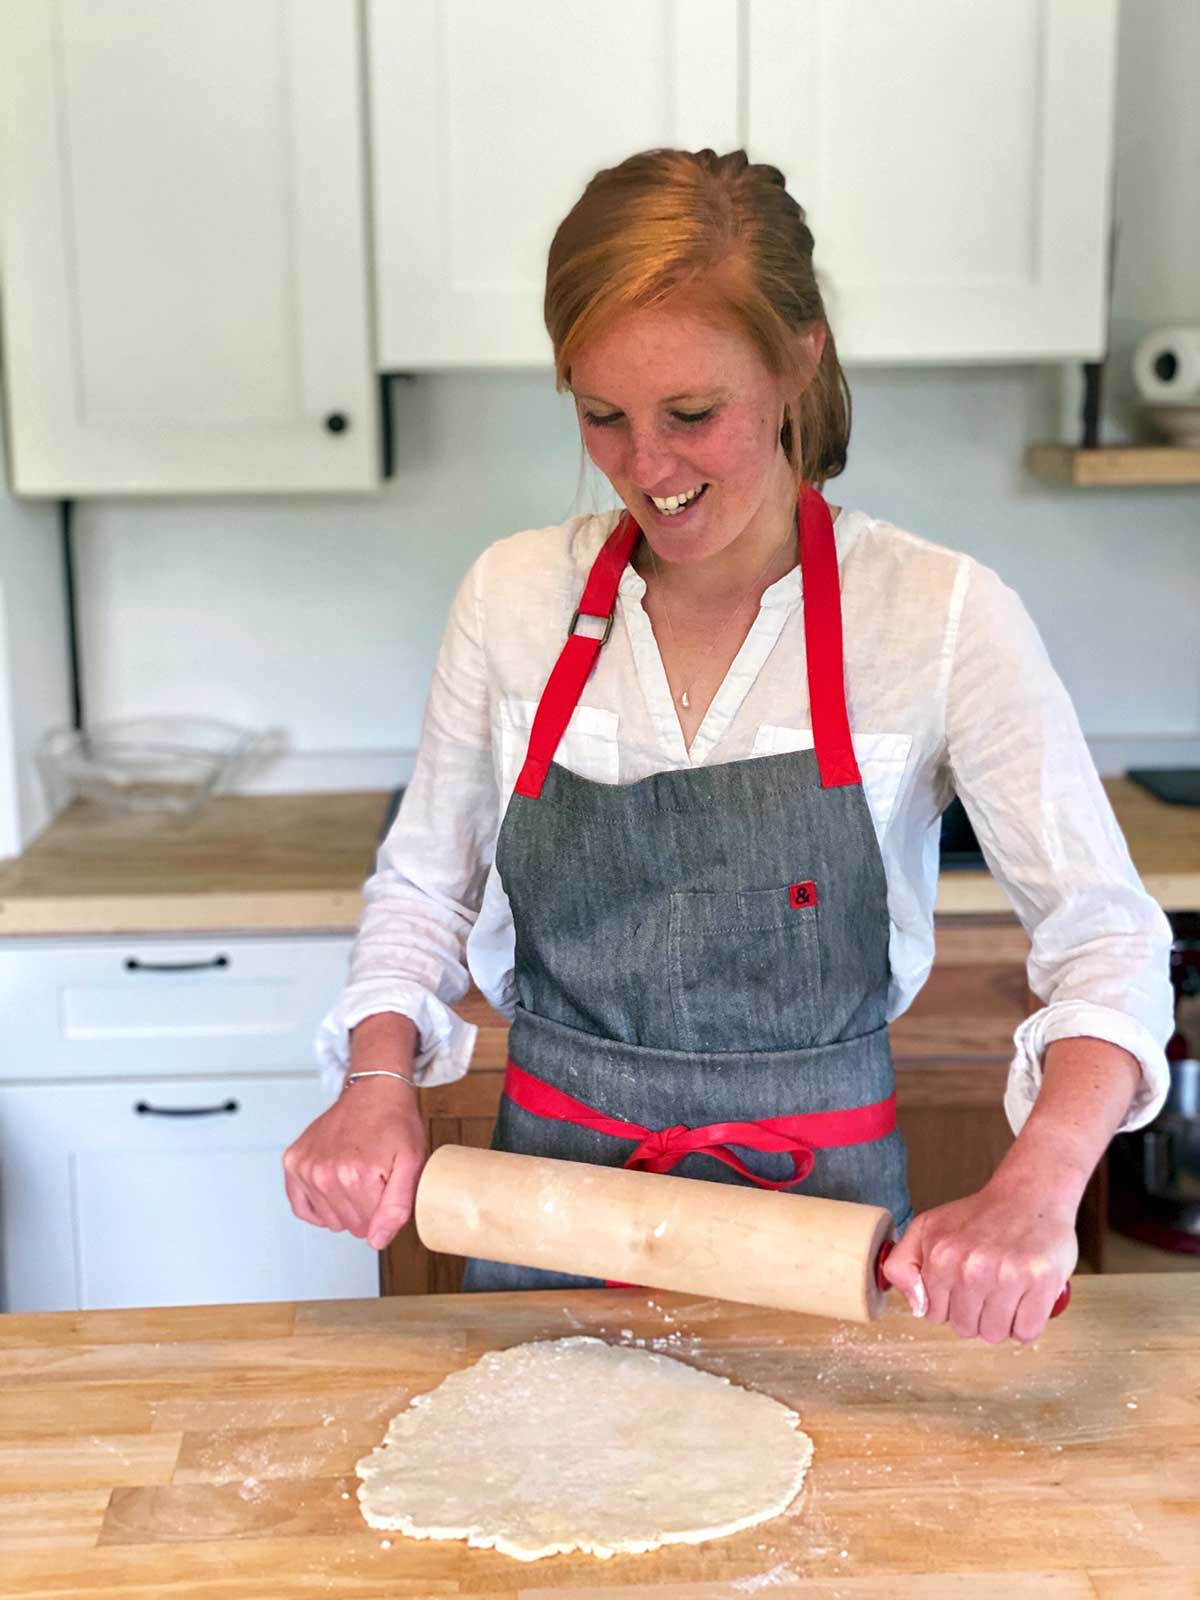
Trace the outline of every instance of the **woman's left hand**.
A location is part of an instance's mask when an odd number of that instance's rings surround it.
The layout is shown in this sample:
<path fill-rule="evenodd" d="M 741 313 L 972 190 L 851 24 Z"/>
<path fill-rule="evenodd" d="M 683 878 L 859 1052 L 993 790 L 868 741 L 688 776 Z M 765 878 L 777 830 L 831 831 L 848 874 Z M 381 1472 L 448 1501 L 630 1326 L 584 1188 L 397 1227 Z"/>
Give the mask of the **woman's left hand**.
<path fill-rule="evenodd" d="M 922 1315 L 919 1279 L 928 1295 L 928 1320 L 949 1323 L 960 1336 L 999 1344 L 1010 1337 L 1028 1343 L 1043 1333 L 1054 1304 L 1078 1263 L 1078 1247 L 1074 1227 L 1075 1211 L 1036 1194 L 990 1184 L 974 1194 L 916 1216 L 885 1262 L 882 1275 L 903 1292 L 915 1314 Z"/>

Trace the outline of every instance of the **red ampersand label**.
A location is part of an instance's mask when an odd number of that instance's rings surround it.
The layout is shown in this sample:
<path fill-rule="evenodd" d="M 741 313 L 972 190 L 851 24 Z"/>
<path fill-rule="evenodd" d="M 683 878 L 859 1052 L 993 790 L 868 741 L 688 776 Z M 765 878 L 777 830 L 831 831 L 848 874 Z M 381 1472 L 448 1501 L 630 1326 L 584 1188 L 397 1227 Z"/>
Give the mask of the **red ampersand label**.
<path fill-rule="evenodd" d="M 790 905 L 794 908 L 806 908 L 818 904 L 818 896 L 816 884 L 812 880 L 793 884 L 789 886 L 789 897 Z"/>

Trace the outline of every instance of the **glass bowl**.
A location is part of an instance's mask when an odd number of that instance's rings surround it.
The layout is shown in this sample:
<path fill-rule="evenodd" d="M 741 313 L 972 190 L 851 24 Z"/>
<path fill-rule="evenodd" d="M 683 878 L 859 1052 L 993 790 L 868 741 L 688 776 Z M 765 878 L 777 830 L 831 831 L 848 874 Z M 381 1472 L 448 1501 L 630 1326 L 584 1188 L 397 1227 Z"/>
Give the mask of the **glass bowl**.
<path fill-rule="evenodd" d="M 85 730 L 61 728 L 47 732 L 38 749 L 38 763 L 54 809 L 80 796 L 110 811 L 196 813 L 213 793 L 284 747 L 282 730 L 253 730 L 215 719 L 187 716 L 153 716 L 100 723 Z"/>

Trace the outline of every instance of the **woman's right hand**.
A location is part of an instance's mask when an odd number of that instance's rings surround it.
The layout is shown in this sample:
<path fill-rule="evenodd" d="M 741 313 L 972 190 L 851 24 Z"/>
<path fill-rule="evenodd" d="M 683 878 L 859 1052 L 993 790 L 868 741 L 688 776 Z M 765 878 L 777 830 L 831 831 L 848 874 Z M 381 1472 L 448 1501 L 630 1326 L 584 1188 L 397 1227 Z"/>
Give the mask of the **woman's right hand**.
<path fill-rule="evenodd" d="M 294 1213 L 304 1221 L 366 1239 L 373 1248 L 382 1251 L 411 1217 L 418 1180 L 428 1154 L 427 1137 L 412 1088 L 390 1077 L 361 1079 L 344 1090 L 339 1098 L 300 1135 L 283 1157 L 286 1191 Z"/>

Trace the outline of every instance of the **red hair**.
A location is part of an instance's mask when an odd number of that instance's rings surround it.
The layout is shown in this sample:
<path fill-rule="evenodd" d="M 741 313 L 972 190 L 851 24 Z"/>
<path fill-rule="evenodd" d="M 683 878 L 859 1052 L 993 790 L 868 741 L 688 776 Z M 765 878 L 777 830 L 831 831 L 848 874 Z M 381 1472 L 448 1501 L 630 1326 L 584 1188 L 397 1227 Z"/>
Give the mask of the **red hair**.
<path fill-rule="evenodd" d="M 784 175 L 774 166 L 750 163 L 744 149 L 720 157 L 712 150 L 651 149 L 597 172 L 555 232 L 548 258 L 543 317 L 553 345 L 557 390 L 569 389 L 572 363 L 580 350 L 627 312 L 675 302 L 723 327 L 735 326 L 751 341 L 770 373 L 782 382 L 787 399 L 780 440 L 795 476 L 819 487 L 846 467 L 852 403 L 813 268 L 813 238 L 800 205 L 786 191 Z M 820 324 L 827 331 L 821 359 L 814 371 L 795 335 Z"/>

